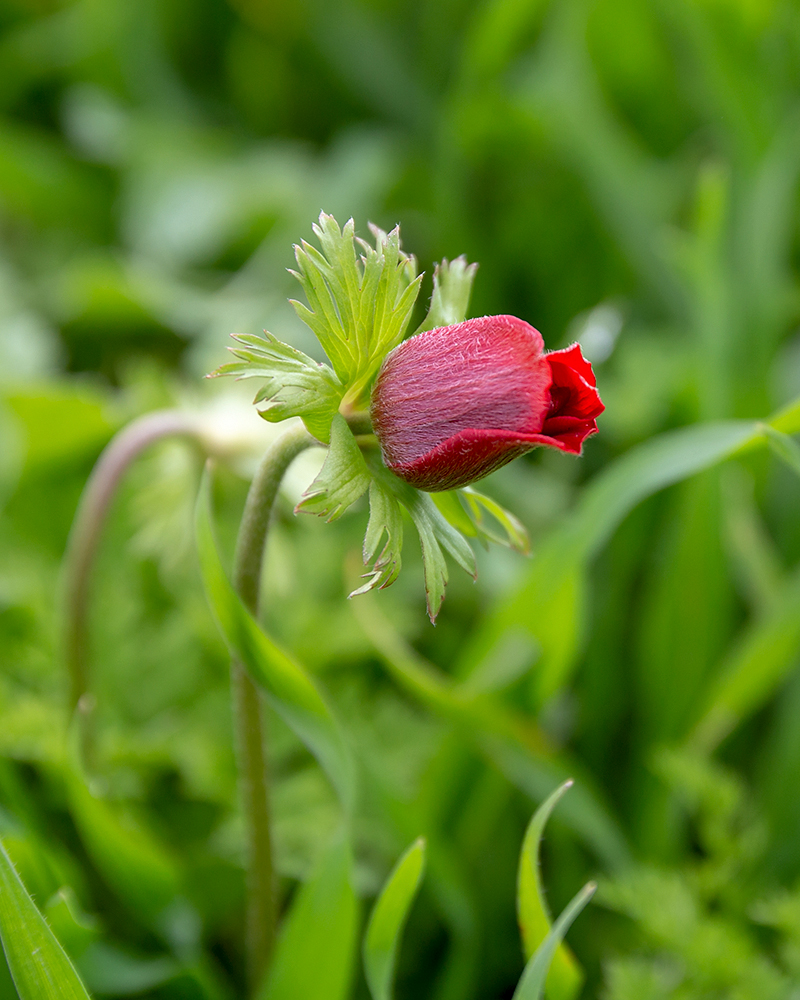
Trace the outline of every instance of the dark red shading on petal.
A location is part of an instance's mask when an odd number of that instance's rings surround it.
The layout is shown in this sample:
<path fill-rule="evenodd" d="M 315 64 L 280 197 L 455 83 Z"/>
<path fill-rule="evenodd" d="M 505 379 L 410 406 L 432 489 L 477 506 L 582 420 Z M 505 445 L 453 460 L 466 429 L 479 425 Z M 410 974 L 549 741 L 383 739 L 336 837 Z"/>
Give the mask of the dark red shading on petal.
<path fill-rule="evenodd" d="M 396 463 L 388 466 L 396 475 L 416 488 L 430 492 L 437 492 L 456 489 L 482 478 L 535 447 L 540 441 L 541 435 L 526 435 L 504 430 L 484 429 L 472 429 L 458 433 L 411 463 Z"/>

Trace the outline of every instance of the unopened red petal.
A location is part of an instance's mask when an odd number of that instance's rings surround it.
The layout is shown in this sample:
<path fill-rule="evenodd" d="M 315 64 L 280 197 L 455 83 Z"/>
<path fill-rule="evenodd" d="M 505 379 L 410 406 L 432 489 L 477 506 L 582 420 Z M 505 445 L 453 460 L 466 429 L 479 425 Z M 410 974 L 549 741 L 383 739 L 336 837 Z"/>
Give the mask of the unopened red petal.
<path fill-rule="evenodd" d="M 449 440 L 466 431 L 478 429 L 519 432 L 539 432 L 550 405 L 551 368 L 545 361 L 541 336 L 530 324 L 509 315 L 469 320 L 453 326 L 430 330 L 405 342 L 388 355 L 373 389 L 371 411 L 373 424 L 389 468 L 408 468 Z"/>

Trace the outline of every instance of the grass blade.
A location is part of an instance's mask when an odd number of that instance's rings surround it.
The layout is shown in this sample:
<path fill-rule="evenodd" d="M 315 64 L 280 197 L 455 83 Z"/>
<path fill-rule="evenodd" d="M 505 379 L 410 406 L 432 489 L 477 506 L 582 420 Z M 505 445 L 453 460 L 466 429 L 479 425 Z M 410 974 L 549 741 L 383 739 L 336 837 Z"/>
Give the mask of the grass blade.
<path fill-rule="evenodd" d="M 551 920 L 545 897 L 540 875 L 540 846 L 546 824 L 554 808 L 573 783 L 571 779 L 558 787 L 537 809 L 529 825 L 524 838 L 519 862 L 517 888 L 517 912 L 525 957 L 528 961 L 550 932 Z M 555 950 L 547 986 L 547 995 L 554 1000 L 571 1000 L 579 993 L 583 980 L 583 974 L 576 960 L 566 945 L 561 942 Z"/>
<path fill-rule="evenodd" d="M 371 913 L 364 941 L 364 964 L 366 977 L 373 1000 L 391 1000 L 397 950 L 410 908 L 415 898 L 424 872 L 426 845 L 424 838 L 419 838 L 408 849 L 391 872 Z"/>
<path fill-rule="evenodd" d="M 4 848 L 0 842 L 0 937 L 11 974 L 21 1000 L 89 1000 L 89 996 L 74 967 L 24 887 Z"/>
<path fill-rule="evenodd" d="M 513 1000 L 541 1000 L 545 988 L 545 984 L 552 960 L 567 931 L 594 894 L 597 887 L 595 883 L 590 882 L 575 896 L 562 913 L 526 967 L 513 996 Z"/>
<path fill-rule="evenodd" d="M 344 836 L 339 836 L 327 851 L 314 877 L 300 888 L 282 930 L 266 981 L 257 995 L 258 1000 L 299 1000 L 305 998 L 316 1000 L 345 1000 L 349 993 L 354 964 L 358 918 L 356 897 L 352 886 L 350 849 Z"/>

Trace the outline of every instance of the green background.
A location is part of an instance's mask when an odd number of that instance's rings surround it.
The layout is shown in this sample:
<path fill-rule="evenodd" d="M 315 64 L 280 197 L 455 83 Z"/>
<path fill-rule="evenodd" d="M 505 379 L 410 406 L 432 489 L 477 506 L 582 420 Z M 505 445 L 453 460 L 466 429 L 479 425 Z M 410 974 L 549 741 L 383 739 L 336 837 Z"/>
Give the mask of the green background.
<path fill-rule="evenodd" d="M 200 379 L 224 361 L 229 332 L 270 332 L 312 354 L 318 350 L 285 301 L 298 290 L 286 269 L 320 211 L 401 230 L 427 275 L 418 309 L 421 318 L 434 261 L 464 253 L 480 264 L 470 314 L 515 313 L 540 329 L 550 349 L 581 339 L 607 408 L 582 460 L 541 450 L 496 473 L 482 487 L 522 518 L 538 551 L 599 472 L 659 433 L 703 421 L 766 417 L 800 394 L 798 175 L 800 168 L 800 4 L 778 0 L 294 0 L 0 1 L 0 832 L 26 883 L 97 996 L 218 997 L 241 994 L 243 880 L 225 653 L 201 589 L 191 519 L 200 458 L 178 442 L 148 452 L 127 478 L 104 539 L 92 610 L 92 667 L 98 737 L 94 788 L 141 852 L 126 868 L 100 815 L 69 791 L 65 676 L 59 655 L 59 566 L 80 491 L 102 447 L 129 418 L 166 405 L 197 409 L 244 442 L 242 453 L 218 471 L 219 536 L 228 559 L 252 464 L 269 430 L 249 408 L 250 390 Z M 601 803 L 610 841 L 566 798 L 547 833 L 544 878 L 557 914 L 588 877 L 600 876 L 601 891 L 569 937 L 587 976 L 584 996 L 618 1000 L 790 998 L 800 970 L 800 676 L 800 478 L 762 447 L 639 503 L 589 561 L 584 598 L 529 585 L 537 563 L 501 549 L 480 553 L 476 586 L 455 569 L 436 629 L 426 619 L 419 558 L 410 540 L 401 580 L 373 599 L 420 655 L 454 679 L 480 661 L 480 683 L 545 734 L 558 767 Z M 524 964 L 513 913 L 516 860 L 532 807 L 558 780 L 546 777 L 530 799 L 474 741 L 477 734 L 398 687 L 346 601 L 367 516 L 360 507 L 332 526 L 291 511 L 314 472 L 312 460 L 291 476 L 267 562 L 267 628 L 317 675 L 339 711 L 367 777 L 355 832 L 357 894 L 369 901 L 406 845 L 424 833 L 436 858 L 408 925 L 396 996 L 460 1000 L 510 997 Z M 271 724 L 278 862 L 286 899 L 309 874 L 337 825 L 338 806 L 316 763 L 277 718 Z M 728 728 L 696 732 L 722 677 L 738 669 Z M 533 641 L 542 616 L 568 666 L 543 690 L 542 672 L 560 653 Z M 78 921 L 56 891 L 69 885 Z M 0 971 L 0 998 L 16 995 Z M 368 996 L 360 972 L 352 996 Z"/>

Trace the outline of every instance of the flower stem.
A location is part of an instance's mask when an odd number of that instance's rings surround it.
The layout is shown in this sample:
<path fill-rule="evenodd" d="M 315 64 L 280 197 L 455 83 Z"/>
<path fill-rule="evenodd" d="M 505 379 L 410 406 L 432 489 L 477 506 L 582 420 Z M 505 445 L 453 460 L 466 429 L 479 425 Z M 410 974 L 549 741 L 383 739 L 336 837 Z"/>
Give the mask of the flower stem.
<path fill-rule="evenodd" d="M 240 662 L 233 660 L 231 668 L 232 697 L 247 853 L 247 902 L 246 947 L 248 978 L 251 994 L 258 988 L 273 949 L 277 924 L 277 898 L 272 849 L 268 763 L 265 751 L 265 718 L 258 688 Z M 251 484 L 238 534 L 234 567 L 234 586 L 252 614 L 258 615 L 261 570 L 271 515 L 280 484 L 290 464 L 303 450 L 318 443 L 301 426 L 286 431 L 267 451 Z"/>
<path fill-rule="evenodd" d="M 70 684 L 69 706 L 71 713 L 88 689 L 88 611 L 92 571 L 106 519 L 121 479 L 132 462 L 152 443 L 170 436 L 200 438 L 200 433 L 196 418 L 176 410 L 164 410 L 147 414 L 133 421 L 115 436 L 105 448 L 91 474 L 82 494 L 69 536 L 64 563 L 62 582 L 64 625 L 64 656 Z"/>

